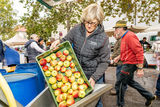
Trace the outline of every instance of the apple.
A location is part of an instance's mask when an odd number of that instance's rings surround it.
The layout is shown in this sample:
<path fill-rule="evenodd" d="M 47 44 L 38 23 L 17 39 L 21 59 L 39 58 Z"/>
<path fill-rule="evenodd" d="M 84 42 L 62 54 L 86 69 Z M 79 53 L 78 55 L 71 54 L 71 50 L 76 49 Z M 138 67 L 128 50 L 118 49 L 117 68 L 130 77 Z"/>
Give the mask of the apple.
<path fill-rule="evenodd" d="M 63 74 L 66 70 L 66 67 L 63 66 L 63 68 L 62 66 L 60 70 Z"/>
<path fill-rule="evenodd" d="M 56 53 L 56 56 L 60 58 L 63 54 L 61 53 L 63 52 L 59 51 Z"/>
<path fill-rule="evenodd" d="M 63 53 L 63 55 L 68 56 L 69 55 L 69 51 L 68 50 L 64 50 Z"/>
<path fill-rule="evenodd" d="M 57 84 L 55 83 L 51 86 L 52 88 L 53 89 L 57 89 Z"/>
<path fill-rule="evenodd" d="M 76 67 L 75 66 L 75 65 L 72 61 L 70 64 L 71 69 L 72 68 Z"/>
<path fill-rule="evenodd" d="M 46 65 L 45 65 L 42 67 L 43 71 L 47 71 L 48 70 L 48 66 Z"/>
<path fill-rule="evenodd" d="M 69 67 L 70 63 L 69 61 L 64 61 L 64 65 L 65 67 Z"/>
<path fill-rule="evenodd" d="M 77 83 L 81 85 L 81 84 L 85 83 L 84 82 L 83 78 L 78 78 Z"/>
<path fill-rule="evenodd" d="M 67 76 L 63 76 L 62 81 L 63 83 L 67 83 L 68 81 L 68 77 Z"/>
<path fill-rule="evenodd" d="M 62 96 L 63 100 L 66 100 L 67 98 L 68 93 L 67 95 L 67 93 L 63 93 Z"/>
<path fill-rule="evenodd" d="M 57 96 L 61 94 L 61 90 L 62 89 L 58 88 L 54 91 L 55 96 Z"/>
<path fill-rule="evenodd" d="M 81 75 L 79 71 L 76 71 L 74 74 L 75 78 L 80 78 Z"/>
<path fill-rule="evenodd" d="M 75 73 L 76 69 L 75 68 L 71 68 L 72 73 Z"/>
<path fill-rule="evenodd" d="M 69 100 L 68 98 L 66 104 L 67 102 L 67 106 L 70 106 L 74 104 L 75 102 L 75 100 L 71 98 Z"/>
<path fill-rule="evenodd" d="M 55 70 L 54 69 L 51 73 L 53 77 L 57 76 L 58 72 Z"/>
<path fill-rule="evenodd" d="M 50 65 L 48 69 L 50 70 L 48 71 L 53 71 L 55 69 L 51 66 Z"/>
<path fill-rule="evenodd" d="M 66 85 L 62 85 L 61 90 L 61 91 L 65 93 L 66 92 L 68 91 L 68 87 Z"/>
<path fill-rule="evenodd" d="M 55 77 L 50 77 L 49 79 L 49 83 L 52 84 L 56 83 L 56 81 L 57 81 Z"/>
<path fill-rule="evenodd" d="M 57 85 L 58 88 L 61 88 L 63 84 L 63 82 L 58 82 Z"/>
<path fill-rule="evenodd" d="M 60 81 L 62 80 L 63 76 L 63 74 L 59 73 L 58 73 L 56 77 L 57 80 Z"/>
<path fill-rule="evenodd" d="M 73 83 L 75 81 L 75 77 L 74 76 L 70 76 L 72 77 L 69 77 L 69 82 Z"/>
<path fill-rule="evenodd" d="M 85 82 L 83 85 L 85 90 L 89 87 L 88 86 Z"/>
<path fill-rule="evenodd" d="M 62 94 L 61 94 L 56 97 L 56 101 L 60 103 L 61 102 L 63 101 Z"/>
<path fill-rule="evenodd" d="M 73 89 L 69 89 L 68 92 L 68 94 L 72 95 L 73 91 Z"/>
<path fill-rule="evenodd" d="M 54 53 L 50 55 L 50 56 L 52 60 L 56 60 L 56 58 L 57 58 L 55 54 Z"/>
<path fill-rule="evenodd" d="M 59 60 L 64 62 L 66 59 L 66 57 L 67 56 L 63 55 L 59 58 L 61 59 Z"/>
<path fill-rule="evenodd" d="M 71 84 L 68 82 L 64 84 L 66 85 L 68 90 L 71 88 Z"/>
<path fill-rule="evenodd" d="M 72 60 L 72 58 L 69 54 L 69 56 L 67 56 L 67 60 L 70 61 Z"/>
<path fill-rule="evenodd" d="M 77 82 L 73 82 L 72 84 L 72 88 L 73 90 L 77 90 L 78 89 L 78 85 Z"/>
<path fill-rule="evenodd" d="M 46 71 L 45 74 L 45 76 L 49 77 L 51 74 L 51 72 L 50 71 Z"/>
<path fill-rule="evenodd" d="M 59 107 L 67 107 L 66 101 L 63 101 L 59 103 Z"/>
<path fill-rule="evenodd" d="M 51 62 L 50 60 L 50 65 L 54 67 L 55 66 L 57 65 L 58 61 L 56 60 L 52 60 Z"/>
<path fill-rule="evenodd" d="M 80 90 L 85 90 L 85 89 L 84 85 L 79 85 L 78 88 Z"/>
<path fill-rule="evenodd" d="M 55 68 L 56 71 L 59 71 L 61 67 L 58 65 L 56 65 Z"/>
<path fill-rule="evenodd" d="M 58 64 L 60 67 L 63 66 L 63 62 L 61 61 L 59 61 Z"/>
<path fill-rule="evenodd" d="M 45 58 L 47 62 L 50 62 L 51 61 L 51 57 L 49 56 Z"/>
<path fill-rule="evenodd" d="M 78 98 L 79 96 L 78 95 L 79 91 L 78 90 L 74 90 L 72 94 L 74 98 Z"/>
<path fill-rule="evenodd" d="M 84 90 L 80 90 L 78 94 L 79 97 L 81 98 L 85 97 L 86 94 Z"/>
<path fill-rule="evenodd" d="M 68 69 L 65 73 L 66 76 L 68 77 L 72 76 L 72 71 Z"/>
<path fill-rule="evenodd" d="M 43 66 L 47 64 L 47 60 L 43 58 L 41 59 L 40 59 L 39 63 L 42 67 Z"/>

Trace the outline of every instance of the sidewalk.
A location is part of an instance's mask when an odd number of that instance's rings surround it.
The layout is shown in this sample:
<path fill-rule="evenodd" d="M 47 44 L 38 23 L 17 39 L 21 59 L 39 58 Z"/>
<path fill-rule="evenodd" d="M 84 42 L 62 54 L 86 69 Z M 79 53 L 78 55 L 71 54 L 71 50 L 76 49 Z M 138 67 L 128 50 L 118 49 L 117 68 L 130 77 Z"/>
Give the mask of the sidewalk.
<path fill-rule="evenodd" d="M 145 69 L 144 68 L 145 73 L 144 77 L 141 78 L 137 78 L 135 75 L 135 80 L 139 82 L 142 86 L 151 92 L 154 93 L 156 89 L 155 86 L 156 88 L 156 81 L 157 79 L 158 73 L 155 69 L 149 68 Z M 134 89 L 128 86 L 128 88 L 126 92 L 125 99 L 125 107 L 145 107 L 145 105 L 144 104 L 146 100 Z M 104 94 L 102 98 L 103 100 L 104 107 L 116 107 L 116 96 L 110 95 L 110 92 L 108 92 Z M 106 83 L 112 84 L 114 85 L 116 80 L 116 76 L 115 73 L 116 67 L 109 67 L 106 72 L 105 75 L 105 79 Z M 160 107 L 160 100 L 155 100 L 152 105 L 152 107 Z"/>

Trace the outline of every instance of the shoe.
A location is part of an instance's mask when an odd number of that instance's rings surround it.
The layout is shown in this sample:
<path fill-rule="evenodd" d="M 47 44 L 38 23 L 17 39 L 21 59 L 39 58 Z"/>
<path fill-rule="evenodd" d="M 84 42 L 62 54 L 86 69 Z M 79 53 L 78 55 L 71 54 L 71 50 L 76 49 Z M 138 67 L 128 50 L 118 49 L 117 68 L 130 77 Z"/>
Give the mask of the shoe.
<path fill-rule="evenodd" d="M 116 95 L 116 90 L 113 88 L 110 92 L 111 95 Z"/>
<path fill-rule="evenodd" d="M 156 100 L 160 100 L 160 96 L 156 95 Z"/>
<path fill-rule="evenodd" d="M 148 107 L 152 105 L 152 101 L 156 99 L 156 95 L 153 96 L 153 97 L 145 102 L 145 106 Z"/>

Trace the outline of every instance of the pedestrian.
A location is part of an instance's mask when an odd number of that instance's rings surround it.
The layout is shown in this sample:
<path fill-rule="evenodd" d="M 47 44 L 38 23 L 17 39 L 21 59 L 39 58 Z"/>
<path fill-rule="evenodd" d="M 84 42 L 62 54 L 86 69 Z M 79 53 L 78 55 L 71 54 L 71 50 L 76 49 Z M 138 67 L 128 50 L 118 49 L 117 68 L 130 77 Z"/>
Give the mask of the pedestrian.
<path fill-rule="evenodd" d="M 139 40 L 136 35 L 132 32 L 127 30 L 127 28 L 126 21 L 121 20 L 116 22 L 115 30 L 115 34 L 121 36 L 120 55 L 119 57 L 120 59 L 123 63 L 119 78 L 118 79 L 115 86 L 116 90 L 117 98 L 117 106 L 119 107 L 123 107 L 124 105 L 124 97 L 126 89 L 126 85 L 132 86 L 131 87 L 136 89 L 142 96 L 146 98 L 145 106 L 150 106 L 152 102 L 152 101 L 156 99 L 156 96 L 151 93 L 142 87 L 139 83 L 134 80 L 134 72 L 136 71 L 138 77 L 142 77 L 144 75 L 143 68 L 143 62 L 144 58 L 143 53 L 143 49 L 139 41 Z"/>
<path fill-rule="evenodd" d="M 153 53 L 154 51 L 153 57 L 156 58 L 157 71 L 160 71 L 160 38 L 158 37 L 157 36 L 156 40 L 155 44 L 154 42 L 152 47 Z M 159 75 L 157 79 L 156 88 L 155 95 L 158 97 L 156 98 L 160 100 L 160 72 Z"/>
<path fill-rule="evenodd" d="M 108 67 L 109 60 L 110 56 L 110 53 L 109 40 L 105 33 L 104 28 L 102 24 L 104 18 L 104 14 L 101 6 L 97 4 L 92 4 L 90 5 L 84 9 L 81 18 L 81 24 L 77 25 L 69 31 L 69 32 L 65 37 L 60 40 L 56 40 L 52 45 L 51 48 L 54 47 L 58 44 L 68 40 L 73 46 L 74 51 L 79 61 L 80 65 L 81 65 L 86 76 L 88 78 L 91 85 L 94 88 L 95 83 L 100 84 L 100 83 L 104 83 L 104 76 L 105 72 Z M 101 100 L 100 100 L 97 105 L 97 107 L 103 107 Z"/>
<path fill-rule="evenodd" d="M 45 50 L 44 43 L 44 39 L 43 38 L 39 38 L 38 43 L 39 47 L 44 50 Z"/>
<path fill-rule="evenodd" d="M 0 63 L 3 63 L 4 57 L 4 49 L 5 47 L 1 39 L 0 40 Z"/>
<path fill-rule="evenodd" d="M 120 36 L 116 34 L 114 34 L 114 38 L 117 40 L 115 44 L 114 45 L 113 52 L 111 58 L 110 58 L 112 63 L 110 63 L 116 65 L 116 80 L 118 80 L 120 72 L 122 68 L 122 61 L 119 59 L 120 55 L 120 48 L 121 40 L 121 36 Z M 113 88 L 110 93 L 112 94 L 110 95 L 116 95 L 116 91 L 115 88 Z M 126 87 L 127 89 L 127 86 Z"/>
<path fill-rule="evenodd" d="M 39 53 L 42 53 L 46 51 L 42 49 L 38 46 L 38 42 L 37 44 L 39 38 L 37 34 L 33 34 L 30 36 L 30 40 L 25 44 L 25 47 L 27 51 L 29 62 L 30 63 L 36 62 L 36 59 L 35 59 L 38 54 L 39 56 Z"/>
<path fill-rule="evenodd" d="M 148 39 L 145 37 L 144 36 L 142 41 L 141 39 L 140 42 L 143 48 L 144 52 L 145 52 L 152 47 L 151 46 L 146 40 Z"/>

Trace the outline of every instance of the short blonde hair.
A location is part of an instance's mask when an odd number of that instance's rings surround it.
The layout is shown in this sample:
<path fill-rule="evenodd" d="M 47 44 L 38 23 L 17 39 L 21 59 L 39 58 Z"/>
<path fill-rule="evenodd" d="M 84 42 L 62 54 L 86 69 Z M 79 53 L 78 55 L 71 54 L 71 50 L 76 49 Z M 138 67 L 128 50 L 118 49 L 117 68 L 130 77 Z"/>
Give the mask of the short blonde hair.
<path fill-rule="evenodd" d="M 104 19 L 104 14 L 103 10 L 101 6 L 95 3 L 93 4 L 91 4 L 84 9 L 81 17 L 81 21 L 84 23 L 86 21 L 91 21 L 95 19 L 97 19 L 99 23 L 99 24 L 103 24 L 102 23 Z"/>

